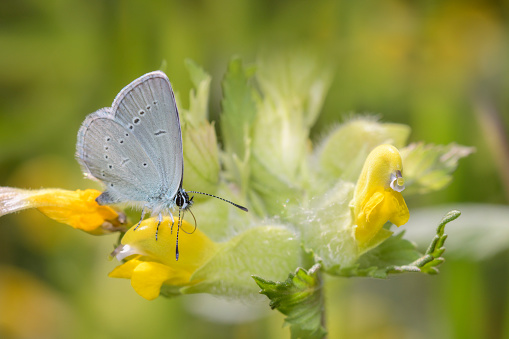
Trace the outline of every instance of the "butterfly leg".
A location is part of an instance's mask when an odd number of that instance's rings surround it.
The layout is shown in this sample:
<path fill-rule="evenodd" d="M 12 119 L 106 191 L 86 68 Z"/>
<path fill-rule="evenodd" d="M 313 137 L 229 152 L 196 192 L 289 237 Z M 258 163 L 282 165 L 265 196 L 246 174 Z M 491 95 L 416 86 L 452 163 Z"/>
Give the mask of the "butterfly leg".
<path fill-rule="evenodd" d="M 172 232 L 174 224 L 174 218 L 170 210 L 169 213 L 172 223 L 171 228 L 171 235 L 172 233 Z"/>
<path fill-rule="evenodd" d="M 139 227 L 144 218 L 146 210 L 145 206 L 142 210 L 140 220 L 137 225 L 134 229 L 135 230 Z"/>
<path fill-rule="evenodd" d="M 158 215 L 158 224 L 157 224 L 155 236 L 157 242 L 158 234 L 159 227 L 162 221 L 162 215 L 160 212 Z"/>
<path fill-rule="evenodd" d="M 181 211 L 179 208 L 179 216 L 177 229 L 176 238 L 176 259 L 178 262 L 179 255 L 178 244 L 179 232 L 181 224 Z"/>

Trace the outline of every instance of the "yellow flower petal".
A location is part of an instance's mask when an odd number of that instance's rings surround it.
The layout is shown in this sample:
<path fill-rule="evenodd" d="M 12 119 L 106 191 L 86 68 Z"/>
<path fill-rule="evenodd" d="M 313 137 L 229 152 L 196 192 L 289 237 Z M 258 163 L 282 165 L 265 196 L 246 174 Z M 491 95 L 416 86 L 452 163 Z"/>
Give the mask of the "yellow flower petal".
<path fill-rule="evenodd" d="M 194 230 L 194 226 L 184 220 L 179 233 L 179 241 L 178 245 L 180 254 L 178 262 L 175 255 L 176 249 L 176 240 L 178 219 L 176 217 L 173 229 L 171 229 L 172 223 L 170 217 L 165 217 L 159 226 L 158 239 L 156 240 L 155 235 L 158 223 L 157 218 L 145 219 L 135 231 L 133 226 L 124 236 L 121 242 L 124 245 L 128 245 L 138 251 L 137 253 L 148 257 L 155 261 L 158 261 L 170 267 L 173 267 L 179 270 L 185 270 L 193 272 L 205 262 L 217 251 L 217 245 L 198 229 Z"/>
<path fill-rule="evenodd" d="M 367 157 L 356 187 L 351 205 L 355 224 L 355 236 L 360 247 L 370 241 L 381 229 L 388 220 L 399 226 L 407 222 L 409 218 L 409 212 L 405 202 L 400 192 L 404 189 L 404 181 L 401 175 L 403 169 L 401 157 L 398 150 L 394 146 L 388 145 L 380 145 L 373 150 Z"/>
<path fill-rule="evenodd" d="M 153 300 L 159 296 L 161 287 L 164 282 L 172 278 L 173 270 L 169 267 L 160 263 L 150 262 L 143 262 L 135 267 L 131 280 L 131 284 L 134 289 L 139 295 L 148 300 Z"/>
<path fill-rule="evenodd" d="M 144 262 L 136 258 L 127 261 L 123 264 L 121 265 L 116 267 L 113 271 L 108 274 L 109 277 L 116 278 L 124 278 L 129 279 L 131 278 L 135 268 L 141 263 L 143 263 Z"/>
<path fill-rule="evenodd" d="M 30 190 L 20 189 L 5 187 L 0 187 L 0 216 L 17 211 L 29 208 L 36 208 L 49 217 L 57 221 L 93 234 L 99 234 L 108 233 L 117 229 L 115 227 L 120 225 L 119 216 L 117 212 L 108 206 L 101 206 L 95 200 L 102 192 L 92 189 L 71 191 L 60 189 L 52 189 Z"/>
<path fill-rule="evenodd" d="M 133 227 L 124 235 L 121 246 L 112 253 L 120 260 L 124 258 L 129 258 L 126 262 L 113 270 L 109 275 L 110 277 L 131 279 L 131 284 L 139 295 L 149 300 L 157 298 L 163 284 L 172 286 L 181 287 L 198 283 L 199 279 L 190 283 L 191 275 L 218 251 L 218 245 L 212 241 L 203 233 L 197 229 L 193 231 L 194 227 L 185 220 L 179 233 L 179 261 L 175 259 L 177 224 L 179 219 L 175 219 L 175 223 L 171 231 L 171 218 L 165 217 L 159 227 L 157 241 L 155 235 L 158 222 L 156 218 L 151 218 L 143 221 L 137 229 Z"/>

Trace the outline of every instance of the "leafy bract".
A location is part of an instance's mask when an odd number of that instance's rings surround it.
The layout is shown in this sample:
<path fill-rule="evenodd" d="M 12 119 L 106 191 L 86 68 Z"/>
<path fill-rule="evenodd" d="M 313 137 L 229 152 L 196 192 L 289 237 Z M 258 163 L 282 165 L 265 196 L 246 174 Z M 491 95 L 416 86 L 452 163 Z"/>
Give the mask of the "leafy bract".
<path fill-rule="evenodd" d="M 252 228 L 219 245 L 222 246 L 212 258 L 195 272 L 190 279 L 197 284 L 183 288 L 181 293 L 207 293 L 240 297 L 256 294 L 256 289 L 250 277 L 254 274 L 276 280 L 283 279 L 287 272 L 292 271 L 300 265 L 300 254 L 301 250 L 299 240 L 294 233 L 282 226 L 276 225 L 266 225 Z"/>
<path fill-rule="evenodd" d="M 445 250 L 444 243 L 447 237 L 445 233 L 445 225 L 459 217 L 460 211 L 453 210 L 444 216 L 437 228 L 435 237 L 424 254 L 419 253 L 414 244 L 403 238 L 404 231 L 387 239 L 383 243 L 361 256 L 356 264 L 349 267 L 337 265 L 326 272 L 338 276 L 366 276 L 378 278 L 386 278 L 388 274 L 407 272 L 420 272 L 430 274 L 435 274 L 439 272 L 437 268 L 445 259 L 441 257 Z"/>
<path fill-rule="evenodd" d="M 284 281 L 272 281 L 264 279 L 258 276 L 253 276 L 253 278 L 261 289 L 260 293 L 266 295 L 270 300 L 270 307 L 279 311 L 287 316 L 285 322 L 290 325 L 292 338 L 322 338 L 326 335 L 326 331 L 322 324 L 322 318 L 324 303 L 322 292 L 323 284 L 319 273 L 320 265 L 316 264 L 308 271 L 302 268 L 298 268 L 295 273 L 289 274 L 288 278 Z"/>
<path fill-rule="evenodd" d="M 382 123 L 373 117 L 358 117 L 338 126 L 331 131 L 327 137 L 323 139 L 315 152 L 321 173 L 330 180 L 335 181 L 339 179 L 347 181 L 355 182 L 358 177 L 366 158 L 372 149 L 381 144 L 391 144 L 398 148 L 404 146 L 410 133 L 410 128 L 404 124 Z"/>
<path fill-rule="evenodd" d="M 476 150 L 472 147 L 465 147 L 454 143 L 447 145 L 435 145 L 420 143 L 414 143 L 400 150 L 404 166 L 404 175 L 406 183 L 405 194 L 423 194 L 442 189 L 452 181 L 452 174 L 456 169 L 458 165 L 458 160 L 469 155 Z"/>
<path fill-rule="evenodd" d="M 189 99 L 189 109 L 186 110 L 179 106 L 181 112 L 180 117 L 182 128 L 183 149 L 184 161 L 184 185 L 187 190 L 195 190 L 215 194 L 219 180 L 219 174 L 220 170 L 219 157 L 219 152 L 214 124 L 207 120 L 208 114 L 208 105 L 211 77 L 199 66 L 191 60 L 186 60 L 186 65 L 191 77 L 194 87 L 190 92 Z M 197 197 L 198 201 L 204 197 Z"/>

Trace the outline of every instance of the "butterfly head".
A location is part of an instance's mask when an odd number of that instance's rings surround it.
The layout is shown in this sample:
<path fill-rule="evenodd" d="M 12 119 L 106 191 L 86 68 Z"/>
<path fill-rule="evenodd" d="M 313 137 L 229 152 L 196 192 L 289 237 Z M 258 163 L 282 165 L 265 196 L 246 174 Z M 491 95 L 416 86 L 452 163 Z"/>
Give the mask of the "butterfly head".
<path fill-rule="evenodd" d="M 194 196 L 190 198 L 188 194 L 184 189 L 180 188 L 177 193 L 175 197 L 175 203 L 177 207 L 181 210 L 185 210 L 189 209 L 192 205 Z"/>

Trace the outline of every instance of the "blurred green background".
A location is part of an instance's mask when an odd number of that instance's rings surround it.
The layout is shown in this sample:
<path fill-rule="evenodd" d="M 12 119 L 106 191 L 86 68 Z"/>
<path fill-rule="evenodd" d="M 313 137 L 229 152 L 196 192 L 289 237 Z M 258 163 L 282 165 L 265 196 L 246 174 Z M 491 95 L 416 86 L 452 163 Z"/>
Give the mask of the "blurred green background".
<path fill-rule="evenodd" d="M 71 1 L 1 0 L 0 5 L 0 185 L 29 188 L 58 187 L 71 189 L 91 187 L 93 183 L 84 180 L 74 157 L 76 134 L 84 116 L 101 107 L 110 106 L 115 95 L 130 81 L 166 63 L 166 72 L 186 105 L 191 84 L 183 61 L 190 57 L 212 75 L 210 110 L 212 119 L 219 119 L 221 91 L 220 83 L 230 57 L 240 55 L 246 63 L 254 63 L 259 55 L 271 56 L 290 51 L 312 55 L 334 67 L 334 77 L 322 114 L 311 135 L 313 141 L 355 113 L 378 113 L 384 121 L 407 123 L 414 129 L 410 140 L 442 144 L 453 142 L 476 147 L 477 152 L 461 162 L 453 183 L 441 192 L 406 200 L 411 210 L 445 204 L 454 208 L 461 203 L 508 205 L 509 195 L 509 148 L 507 134 L 509 127 L 509 4 L 502 1 L 245 1 Z M 134 293 L 127 280 L 110 279 L 105 275 L 117 264 L 106 260 L 116 236 L 93 237 L 47 219 L 34 210 L 0 218 L 0 338 L 169 338 L 289 338 L 289 330 L 282 327 L 283 315 L 268 311 L 268 303 L 252 302 L 237 306 L 212 298 L 193 296 L 148 302 Z M 439 276 L 404 275 L 385 280 L 327 278 L 327 318 L 331 338 L 509 338 L 509 244 L 507 212 L 487 226 L 482 219 L 474 225 L 466 210 L 461 218 L 449 226 L 451 238 L 462 233 L 467 220 L 476 240 L 498 238 L 498 245 L 488 254 L 457 244 L 449 248 Z M 441 217 L 426 216 L 430 234 Z"/>

